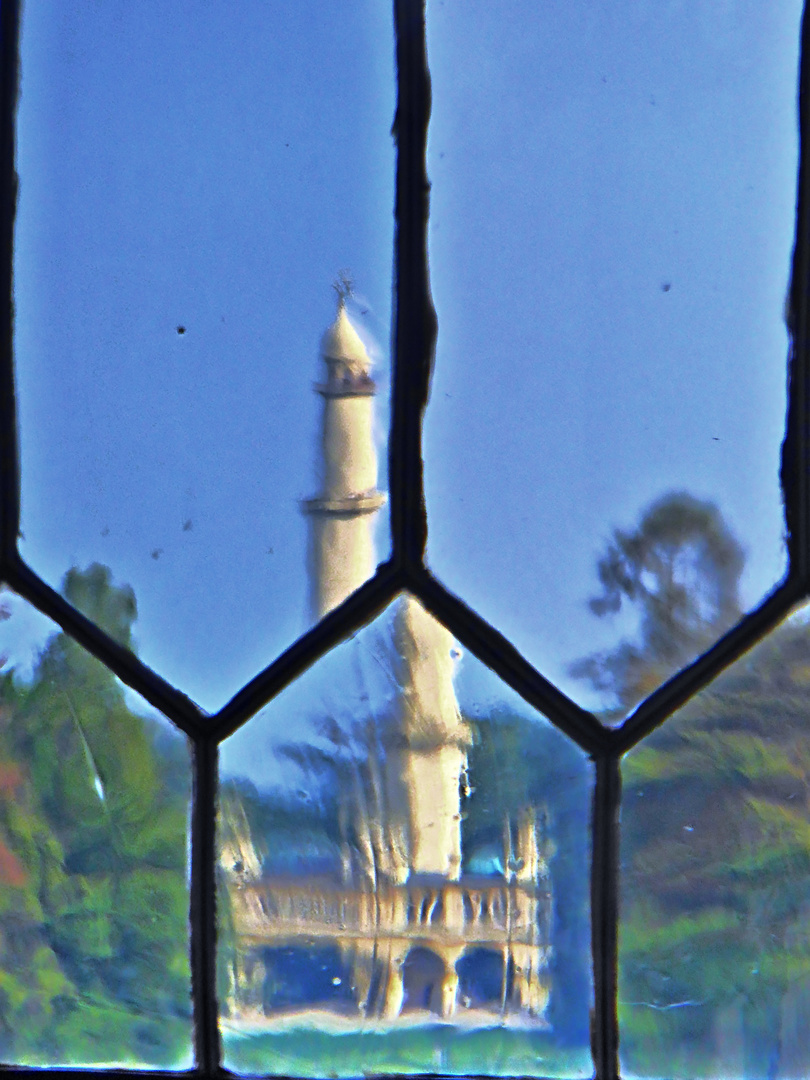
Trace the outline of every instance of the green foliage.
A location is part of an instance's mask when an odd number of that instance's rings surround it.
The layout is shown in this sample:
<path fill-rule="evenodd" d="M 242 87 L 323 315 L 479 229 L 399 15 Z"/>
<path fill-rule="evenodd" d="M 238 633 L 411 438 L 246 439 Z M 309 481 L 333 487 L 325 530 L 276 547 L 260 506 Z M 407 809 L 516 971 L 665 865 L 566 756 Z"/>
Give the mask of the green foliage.
<path fill-rule="evenodd" d="M 616 649 L 586 657 L 572 665 L 571 673 L 590 682 L 598 690 L 607 694 L 618 715 L 624 714 L 661 683 L 708 648 L 741 617 L 738 590 L 745 559 L 743 551 L 715 504 L 675 491 L 653 502 L 644 512 L 637 528 L 629 532 L 617 529 L 596 566 L 602 592 L 590 601 L 591 610 L 599 617 L 614 615 L 624 608 L 633 612 L 638 620 L 637 640 L 624 639 Z"/>
<path fill-rule="evenodd" d="M 4 1061 L 33 1064 L 140 1063 L 170 1066 L 189 1056 L 190 1023 L 188 920 L 187 821 L 190 786 L 189 764 L 182 737 L 131 711 L 115 678 L 65 634 L 50 638 L 28 682 L 5 675 L 0 682 L 0 845 L 5 842 L 14 861 L 4 863 L 0 846 L 0 1056 Z M 114 587 L 107 569 L 96 564 L 85 571 L 70 570 L 62 586 L 65 594 L 121 643 L 131 647 L 135 602 L 131 589 Z"/>
<path fill-rule="evenodd" d="M 122 645 L 132 649 L 132 626 L 137 618 L 137 606 L 133 590 L 128 586 L 113 586 L 110 568 L 94 562 L 84 572 L 76 567 L 71 568 L 64 577 L 61 590 L 67 600 Z"/>
<path fill-rule="evenodd" d="M 682 1046 L 680 1074 L 720 1067 L 730 1044 L 737 1047 L 749 1076 L 771 1071 L 783 1055 L 810 1065 L 807 1052 L 788 1045 L 786 1005 L 802 987 L 810 986 L 810 945 L 808 938 L 810 863 L 810 736 L 806 716 L 805 664 L 810 648 L 808 624 L 790 619 L 630 754 L 624 772 L 623 897 L 621 987 L 625 1059 L 635 1071 L 664 1068 L 675 1046 Z"/>
<path fill-rule="evenodd" d="M 805 1036 L 810 1020 L 810 735 L 806 714 L 810 681 L 810 626 L 796 618 L 787 621 L 632 751 L 623 763 L 622 853 L 622 905 L 619 994 L 623 1061 L 637 1075 L 693 1076 L 738 1073 L 753 1076 L 807 1075 L 810 1058 Z M 627 606 L 638 618 L 637 638 L 575 664 L 573 671 L 613 698 L 606 719 L 614 720 L 715 641 L 739 616 L 738 586 L 744 555 L 716 507 L 683 494 L 670 494 L 648 508 L 633 532 L 617 531 L 597 566 L 604 593 L 590 603 L 599 617 Z"/>

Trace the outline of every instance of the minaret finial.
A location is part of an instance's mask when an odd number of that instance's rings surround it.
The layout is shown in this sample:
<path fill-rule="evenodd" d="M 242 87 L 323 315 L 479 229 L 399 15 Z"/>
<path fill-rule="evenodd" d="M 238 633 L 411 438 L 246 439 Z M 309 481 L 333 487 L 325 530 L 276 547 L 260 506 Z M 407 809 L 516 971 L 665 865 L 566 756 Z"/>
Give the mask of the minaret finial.
<path fill-rule="evenodd" d="M 338 296 L 338 304 L 339 308 L 344 307 L 347 300 L 353 296 L 354 288 L 354 283 L 349 270 L 343 269 L 338 272 L 338 275 L 332 286 Z"/>

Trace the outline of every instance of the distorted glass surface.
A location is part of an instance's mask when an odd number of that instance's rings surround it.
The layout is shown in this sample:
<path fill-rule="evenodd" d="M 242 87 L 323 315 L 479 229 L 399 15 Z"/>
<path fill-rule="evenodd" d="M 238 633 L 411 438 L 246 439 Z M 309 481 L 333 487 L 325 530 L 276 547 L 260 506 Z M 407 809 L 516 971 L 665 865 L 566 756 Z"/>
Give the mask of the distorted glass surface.
<path fill-rule="evenodd" d="M 793 239 L 797 164 L 797 67 L 801 0 L 769 5 L 742 2 L 634 0 L 512 5 L 507 20 L 496 5 L 446 0 L 430 7 L 428 28 L 433 97 L 430 142 L 432 288 L 439 321 L 437 360 L 425 436 L 430 565 L 444 582 L 511 638 L 530 660 L 587 707 L 614 710 L 624 703 L 569 670 L 585 653 L 612 648 L 636 626 L 633 612 L 591 619 L 586 601 L 601 589 L 595 566 L 615 528 L 633 532 L 647 508 L 674 491 L 716 505 L 745 551 L 738 603 L 747 611 L 782 577 L 786 564 L 778 471 L 785 407 L 787 336 L 783 315 Z"/>
<path fill-rule="evenodd" d="M 619 975 L 619 1015 L 623 1074 L 633 1076 L 781 1078 L 810 1076 L 810 804 L 810 727 L 807 708 L 810 689 L 810 607 L 804 606 L 626 756 L 623 769 Z"/>
<path fill-rule="evenodd" d="M 591 766 L 584 754 L 471 656 L 462 657 L 450 634 L 411 597 L 402 597 L 369 625 L 325 657 L 222 745 L 219 820 L 219 990 L 225 1067 L 241 1071 L 295 1075 L 347 1076 L 390 1072 L 496 1075 L 590 1076 L 588 1017 L 592 997 L 588 885 Z"/>
<path fill-rule="evenodd" d="M 192 1060 L 189 936 L 188 828 L 191 784 L 190 754 L 184 737 L 140 698 L 123 687 L 107 669 L 18 596 L 0 590 L 0 1061 L 6 1064 L 188 1068 Z M 91 608 L 100 625 L 122 643 L 128 639 L 133 608 L 130 590 L 114 586 L 103 567 L 92 567 L 86 572 L 72 571 L 64 585 L 69 599 Z"/>
<path fill-rule="evenodd" d="M 23 556 L 54 586 L 71 565 L 101 561 L 134 587 L 139 601 L 139 655 L 208 710 L 216 708 L 309 626 L 305 558 L 308 530 L 300 500 L 319 494 L 312 475 L 321 399 L 312 386 L 327 382 L 318 342 L 334 316 L 333 282 L 343 270 L 354 283 L 349 309 L 376 370 L 375 450 L 386 425 L 391 252 L 393 71 L 391 9 L 366 0 L 338 12 L 314 0 L 293 3 L 166 0 L 157 5 L 115 0 L 31 0 L 23 13 L 18 164 L 21 186 L 15 250 L 15 334 L 22 456 Z"/>

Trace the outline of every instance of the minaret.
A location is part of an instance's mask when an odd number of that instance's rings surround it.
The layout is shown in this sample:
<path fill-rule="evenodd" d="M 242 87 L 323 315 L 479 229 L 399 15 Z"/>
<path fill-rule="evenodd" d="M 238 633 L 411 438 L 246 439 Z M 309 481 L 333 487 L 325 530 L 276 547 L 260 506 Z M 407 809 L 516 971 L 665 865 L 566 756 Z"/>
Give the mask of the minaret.
<path fill-rule="evenodd" d="M 457 881 L 461 871 L 460 783 L 466 767 L 469 730 L 460 715 L 454 687 L 453 637 L 413 596 L 403 596 L 398 603 L 391 644 L 392 675 L 400 688 L 388 725 L 386 760 L 381 764 L 388 827 L 379 838 L 386 850 L 376 852 L 376 866 L 387 878 L 401 884 L 413 873 Z M 320 494 L 302 504 L 311 521 L 309 559 L 312 618 L 321 618 L 372 576 L 376 563 L 373 541 L 374 518 L 385 499 L 376 489 L 377 463 L 373 437 L 373 400 L 377 388 L 369 375 L 371 360 L 345 310 L 346 286 L 338 288 L 340 298 L 336 320 L 322 338 L 321 351 L 327 370 L 326 382 L 315 386 L 324 400 L 320 464 Z"/>
<path fill-rule="evenodd" d="M 386 497 L 376 490 L 377 460 L 373 434 L 373 401 L 377 389 L 370 375 L 371 360 L 345 309 L 345 291 L 340 290 L 337 317 L 321 341 L 321 353 L 326 365 L 326 380 L 315 387 L 323 399 L 321 450 L 319 457 L 320 494 L 303 502 L 302 507 L 310 519 L 309 558 L 310 610 L 314 622 L 340 603 L 372 576 L 376 566 L 373 537 L 375 517 Z"/>
<path fill-rule="evenodd" d="M 405 813 L 409 843 L 409 871 L 413 873 L 458 880 L 462 871 L 460 790 L 467 765 L 467 748 L 471 740 L 469 727 L 461 717 L 454 687 L 455 643 L 451 634 L 412 596 L 404 596 L 400 601 L 395 620 L 394 645 L 397 681 L 401 689 L 396 704 L 397 717 L 394 727 L 399 745 L 391 748 L 388 761 L 389 783 L 392 792 L 398 789 Z"/>

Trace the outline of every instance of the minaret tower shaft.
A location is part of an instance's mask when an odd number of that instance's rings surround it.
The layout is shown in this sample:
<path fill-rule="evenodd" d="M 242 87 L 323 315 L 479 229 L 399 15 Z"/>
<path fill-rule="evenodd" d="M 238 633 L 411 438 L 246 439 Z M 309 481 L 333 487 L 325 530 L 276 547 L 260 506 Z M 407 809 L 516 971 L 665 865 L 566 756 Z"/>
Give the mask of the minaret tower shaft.
<path fill-rule="evenodd" d="M 467 749 L 471 741 L 471 731 L 461 717 L 454 687 L 455 643 L 449 631 L 432 617 L 413 596 L 403 596 L 400 601 L 394 625 L 395 668 L 400 691 L 395 705 L 398 745 L 391 748 L 388 764 L 391 792 L 400 792 L 409 840 L 409 872 L 458 880 L 462 869 L 460 790 L 467 765 Z"/>
<path fill-rule="evenodd" d="M 399 688 L 389 719 L 389 744 L 381 767 L 388 833 L 384 851 L 377 852 L 378 870 L 400 885 L 412 874 L 458 881 L 462 865 L 460 787 L 466 768 L 470 732 L 460 715 L 454 687 L 454 642 L 451 634 L 412 596 L 401 596 L 394 621 L 391 649 L 392 673 Z M 345 292 L 341 288 L 337 317 L 322 339 L 321 352 L 327 368 L 326 381 L 315 387 L 323 399 L 322 430 L 319 464 L 320 494 L 302 504 L 311 521 L 309 561 L 312 618 L 322 617 L 370 578 L 376 565 L 373 540 L 374 520 L 385 498 L 376 488 L 377 462 L 373 434 L 373 404 L 376 388 L 370 374 L 371 360 L 345 310 Z"/>
<path fill-rule="evenodd" d="M 345 309 L 345 297 L 341 293 L 336 319 L 321 341 L 321 354 L 326 365 L 326 380 L 315 387 L 323 399 L 321 442 L 319 461 L 320 494 L 304 501 L 302 507 L 310 520 L 309 555 L 310 611 L 314 622 L 338 605 L 372 576 L 376 565 L 373 534 L 376 515 L 386 498 L 376 489 L 377 463 L 373 429 L 373 401 L 377 388 L 370 374 L 371 360 Z"/>

